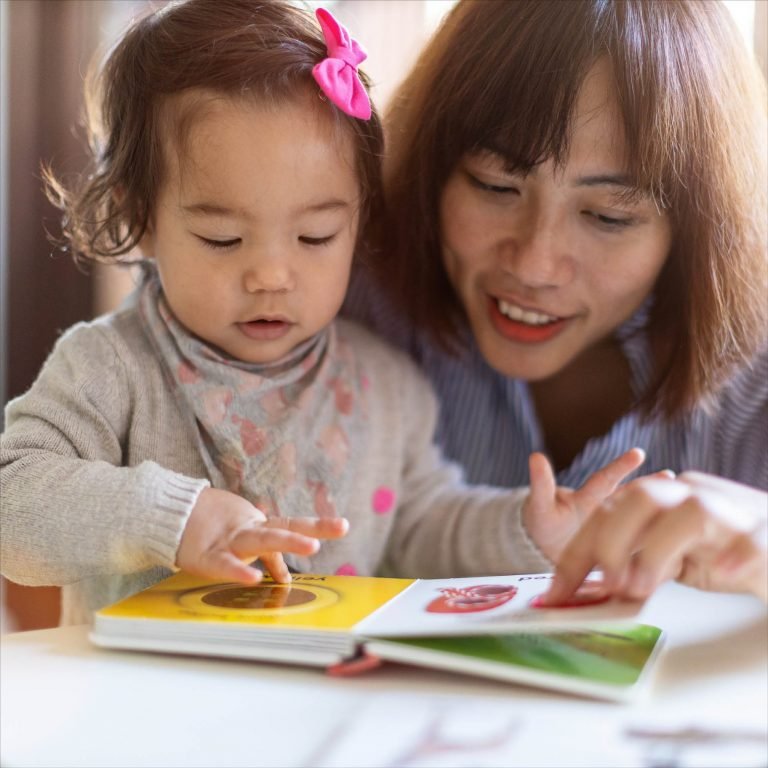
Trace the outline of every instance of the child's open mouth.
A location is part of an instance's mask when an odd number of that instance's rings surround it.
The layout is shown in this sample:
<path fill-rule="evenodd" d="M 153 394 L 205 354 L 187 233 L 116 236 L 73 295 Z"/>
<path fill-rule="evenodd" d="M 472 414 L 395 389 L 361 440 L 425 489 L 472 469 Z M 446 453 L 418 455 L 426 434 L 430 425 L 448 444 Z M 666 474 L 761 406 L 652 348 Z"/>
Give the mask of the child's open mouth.
<path fill-rule="evenodd" d="M 252 339 L 262 341 L 269 341 L 278 339 L 285 335 L 291 328 L 292 324 L 284 320 L 257 319 L 252 321 L 237 323 L 238 327 L 244 335 Z"/>

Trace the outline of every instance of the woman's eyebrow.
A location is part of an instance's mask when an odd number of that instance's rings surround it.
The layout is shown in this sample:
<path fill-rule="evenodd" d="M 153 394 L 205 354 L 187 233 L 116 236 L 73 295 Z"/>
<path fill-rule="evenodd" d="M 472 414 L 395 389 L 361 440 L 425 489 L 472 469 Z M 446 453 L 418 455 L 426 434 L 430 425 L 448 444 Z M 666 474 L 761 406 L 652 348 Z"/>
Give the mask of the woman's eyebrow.
<path fill-rule="evenodd" d="M 597 174 L 577 177 L 571 186 L 585 186 L 589 187 L 602 186 L 620 187 L 629 190 L 638 190 L 637 184 L 629 176 L 622 174 Z"/>
<path fill-rule="evenodd" d="M 626 196 L 631 199 L 637 197 L 643 197 L 647 194 L 632 177 L 623 172 L 610 172 L 589 174 L 577 177 L 571 182 L 570 187 L 608 187 L 615 191 L 617 195 Z M 520 174 L 536 178 L 539 168 L 535 165 L 526 171 L 516 166 L 513 160 L 501 150 L 490 145 L 484 145 L 475 152 L 476 156 L 485 157 L 502 164 L 504 172 L 514 176 Z"/>

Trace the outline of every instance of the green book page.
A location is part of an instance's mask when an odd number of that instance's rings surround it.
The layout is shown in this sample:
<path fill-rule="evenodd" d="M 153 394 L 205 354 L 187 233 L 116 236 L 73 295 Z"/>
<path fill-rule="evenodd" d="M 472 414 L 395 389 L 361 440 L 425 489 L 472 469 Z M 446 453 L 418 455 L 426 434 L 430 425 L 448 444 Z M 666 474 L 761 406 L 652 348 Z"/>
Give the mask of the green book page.
<path fill-rule="evenodd" d="M 452 655 L 459 667 L 461 657 L 477 662 L 487 662 L 492 665 L 513 666 L 587 682 L 619 686 L 632 686 L 637 682 L 652 656 L 661 637 L 661 629 L 649 625 L 638 624 L 612 629 L 603 628 L 599 631 L 575 631 L 535 634 L 514 634 L 462 637 L 391 639 L 389 643 L 420 650 L 424 660 L 423 652 L 433 652 Z"/>

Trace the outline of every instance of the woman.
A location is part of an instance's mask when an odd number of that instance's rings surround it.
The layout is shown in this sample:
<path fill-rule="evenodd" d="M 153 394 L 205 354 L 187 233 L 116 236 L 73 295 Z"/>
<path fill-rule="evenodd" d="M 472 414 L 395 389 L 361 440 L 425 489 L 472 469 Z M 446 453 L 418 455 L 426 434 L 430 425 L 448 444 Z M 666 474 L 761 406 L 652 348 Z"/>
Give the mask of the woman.
<path fill-rule="evenodd" d="M 607 459 L 634 445 L 647 450 L 646 473 L 683 472 L 677 478 L 647 477 L 629 483 L 588 521 L 560 558 L 552 600 L 565 598 L 593 566 L 603 567 L 608 584 L 619 594 L 645 596 L 667 577 L 700 587 L 751 591 L 765 596 L 768 501 L 768 395 L 766 217 L 766 124 L 764 84 L 721 3 L 578 0 L 572 2 L 463 0 L 448 16 L 396 96 L 389 117 L 387 257 L 359 276 L 349 302 L 350 311 L 411 352 L 429 375 L 442 401 L 441 440 L 446 453 L 465 467 L 468 481 L 511 486 L 526 482 L 530 452 L 545 450 L 558 470 L 557 484 L 575 487 Z"/>

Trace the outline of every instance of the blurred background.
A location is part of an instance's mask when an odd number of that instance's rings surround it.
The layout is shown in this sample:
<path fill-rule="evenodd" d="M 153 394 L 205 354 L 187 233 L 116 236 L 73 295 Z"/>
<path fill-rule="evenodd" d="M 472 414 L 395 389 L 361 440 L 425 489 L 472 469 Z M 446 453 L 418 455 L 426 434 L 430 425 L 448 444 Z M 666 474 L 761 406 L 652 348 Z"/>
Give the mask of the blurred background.
<path fill-rule="evenodd" d="M 131 273 L 114 267 L 99 267 L 86 272 L 76 267 L 70 258 L 52 247 L 47 236 L 60 234 L 57 212 L 47 201 L 42 191 L 40 162 L 50 163 L 58 173 L 77 172 L 85 161 L 85 141 L 81 126 L 83 78 L 92 59 L 103 54 L 132 20 L 164 5 L 167 0 L 0 0 L 0 401 L 2 405 L 29 387 L 59 334 L 73 323 L 91 318 L 115 307 L 131 288 Z M 421 47 L 456 0 L 326 0 L 305 5 L 329 7 L 365 46 L 370 56 L 363 67 L 374 81 L 373 98 L 382 112 L 396 85 L 410 68 Z M 5 632 L 56 626 L 59 615 L 59 590 L 52 587 L 22 587 L 0 580 L 0 631 Z M 726 0 L 748 48 L 753 50 L 765 74 L 768 27 L 768 0 Z"/>

